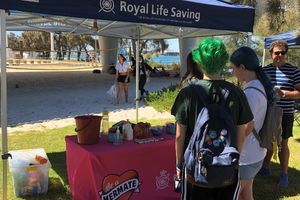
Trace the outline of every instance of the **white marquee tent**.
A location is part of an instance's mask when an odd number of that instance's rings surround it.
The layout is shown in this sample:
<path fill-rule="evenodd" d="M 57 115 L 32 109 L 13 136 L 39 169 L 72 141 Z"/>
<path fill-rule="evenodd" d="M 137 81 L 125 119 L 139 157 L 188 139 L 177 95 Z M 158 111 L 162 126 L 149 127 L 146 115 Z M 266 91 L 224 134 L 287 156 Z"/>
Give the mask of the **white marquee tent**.
<path fill-rule="evenodd" d="M 126 0 L 90 0 L 85 2 L 77 0 L 1 0 L 0 8 L 1 30 L 0 34 L 1 50 L 1 117 L 2 139 L 3 181 L 3 200 L 7 199 L 7 134 L 7 89 L 6 66 L 6 30 L 12 31 L 39 30 L 53 32 L 66 32 L 78 34 L 89 34 L 121 38 L 126 38 L 135 39 L 138 47 L 140 39 L 155 39 L 178 38 L 180 39 L 201 36 L 233 34 L 239 32 L 252 32 L 254 20 L 254 10 L 252 7 L 237 5 L 217 0 L 176 0 L 154 1 Z M 139 59 L 137 52 L 136 63 Z M 136 106 L 138 109 L 138 100 Z"/>

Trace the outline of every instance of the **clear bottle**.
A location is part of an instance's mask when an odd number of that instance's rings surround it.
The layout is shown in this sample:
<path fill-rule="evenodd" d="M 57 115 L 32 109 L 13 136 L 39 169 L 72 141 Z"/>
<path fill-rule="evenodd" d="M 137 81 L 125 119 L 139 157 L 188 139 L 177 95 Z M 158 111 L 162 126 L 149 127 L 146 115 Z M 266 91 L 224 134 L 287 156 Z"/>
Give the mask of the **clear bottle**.
<path fill-rule="evenodd" d="M 122 139 L 119 127 L 118 125 L 116 132 L 116 137 L 114 143 L 114 144 L 118 145 L 122 143 Z"/>
<path fill-rule="evenodd" d="M 101 124 L 102 122 L 102 127 L 101 127 L 103 135 L 104 134 L 108 134 L 109 130 L 109 113 L 107 109 L 105 107 L 102 113 L 102 120 Z"/>

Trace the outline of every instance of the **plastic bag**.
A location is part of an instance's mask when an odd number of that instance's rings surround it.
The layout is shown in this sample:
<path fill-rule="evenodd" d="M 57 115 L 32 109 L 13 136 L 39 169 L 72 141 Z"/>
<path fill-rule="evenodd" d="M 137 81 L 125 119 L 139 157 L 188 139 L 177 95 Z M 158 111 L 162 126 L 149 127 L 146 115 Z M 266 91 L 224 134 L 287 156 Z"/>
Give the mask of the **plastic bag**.
<path fill-rule="evenodd" d="M 117 93 L 117 89 L 115 84 L 113 84 L 107 92 L 108 95 L 114 98 L 115 98 Z"/>
<path fill-rule="evenodd" d="M 147 85 L 150 81 L 150 76 L 151 72 L 149 71 L 147 71 L 146 74 L 146 83 Z"/>

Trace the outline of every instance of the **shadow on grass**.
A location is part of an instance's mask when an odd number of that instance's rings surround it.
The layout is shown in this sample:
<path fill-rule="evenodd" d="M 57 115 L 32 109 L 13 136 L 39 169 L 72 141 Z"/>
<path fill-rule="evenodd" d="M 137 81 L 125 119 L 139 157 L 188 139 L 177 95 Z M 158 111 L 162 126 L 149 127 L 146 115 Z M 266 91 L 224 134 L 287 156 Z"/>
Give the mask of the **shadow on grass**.
<path fill-rule="evenodd" d="M 67 171 L 66 162 L 66 152 L 64 151 L 62 152 L 55 152 L 47 153 L 47 155 L 51 163 L 52 167 L 52 168 L 59 176 L 62 180 L 65 185 L 68 185 Z"/>
<path fill-rule="evenodd" d="M 254 190 L 254 199 L 259 200 L 277 200 L 282 199 L 285 197 L 297 197 L 294 199 L 296 199 L 300 198 L 300 171 L 294 168 L 289 168 L 289 186 L 287 187 L 281 187 L 276 184 L 277 182 L 278 176 L 280 172 L 280 165 L 276 163 L 272 163 L 271 168 L 272 172 L 270 176 L 263 176 L 257 175 L 254 181 L 253 192 Z"/>
<path fill-rule="evenodd" d="M 57 152 L 47 153 L 47 155 L 51 163 L 52 167 L 52 169 L 56 172 L 57 176 L 53 177 L 50 176 L 49 179 L 48 191 L 47 194 L 34 196 L 25 196 L 20 198 L 20 199 L 31 200 L 70 200 L 72 199 L 67 178 L 66 167 L 66 155 L 65 151 L 61 152 Z"/>
<path fill-rule="evenodd" d="M 68 189 L 65 187 L 59 178 L 55 178 L 51 177 L 50 179 L 49 177 L 49 182 L 48 193 L 44 195 L 32 196 L 24 197 L 24 199 L 29 200 L 70 200 L 72 199 Z"/>
<path fill-rule="evenodd" d="M 300 142 L 300 138 L 298 138 L 294 140 L 298 141 L 296 142 Z"/>

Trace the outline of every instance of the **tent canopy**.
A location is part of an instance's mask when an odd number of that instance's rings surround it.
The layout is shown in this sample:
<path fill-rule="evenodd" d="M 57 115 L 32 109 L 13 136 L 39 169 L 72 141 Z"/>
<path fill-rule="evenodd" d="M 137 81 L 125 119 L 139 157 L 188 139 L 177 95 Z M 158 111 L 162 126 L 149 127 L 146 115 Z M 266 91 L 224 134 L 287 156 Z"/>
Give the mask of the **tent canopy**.
<path fill-rule="evenodd" d="M 273 35 L 265 38 L 265 49 L 268 49 L 270 47 L 271 43 L 277 40 L 284 40 L 288 43 L 289 47 L 293 48 L 294 47 L 300 47 L 300 29 L 298 30 L 296 30 L 279 34 L 277 35 Z"/>
<path fill-rule="evenodd" d="M 247 6 L 236 5 L 229 3 L 216 0 L 167 0 L 163 1 L 117 0 L 92 0 L 84 2 L 79 0 L 1 0 L 0 9 L 10 10 L 10 14 L 7 18 L 7 31 L 13 31 L 40 30 L 52 32 L 56 31 L 83 34 L 90 34 L 123 38 L 137 38 L 136 27 L 138 26 L 140 31 L 139 36 L 140 39 L 161 39 L 182 37 L 195 37 L 200 36 L 232 34 L 238 32 L 252 32 L 254 20 L 254 8 Z"/>

